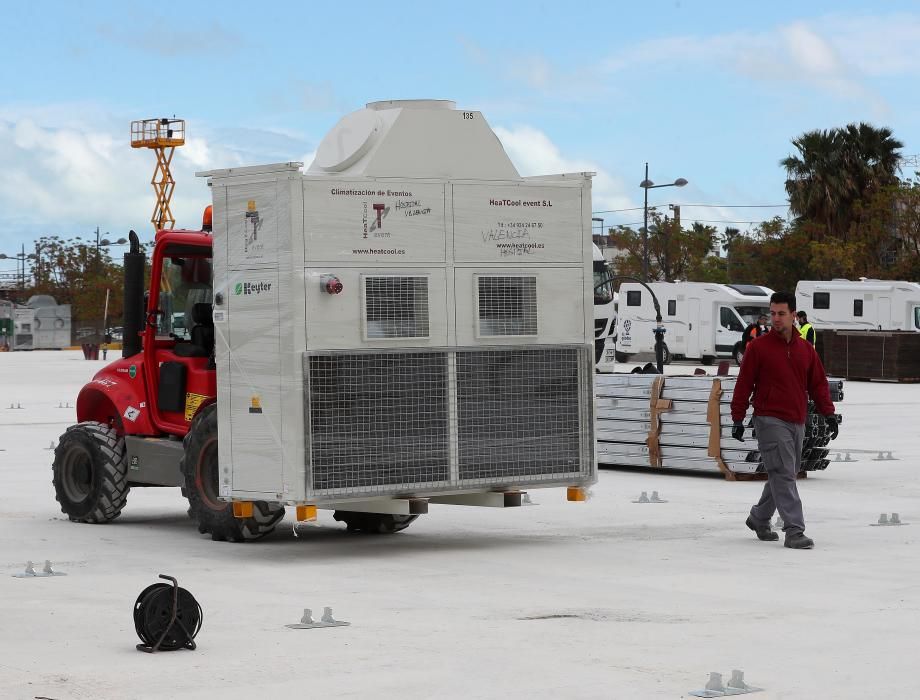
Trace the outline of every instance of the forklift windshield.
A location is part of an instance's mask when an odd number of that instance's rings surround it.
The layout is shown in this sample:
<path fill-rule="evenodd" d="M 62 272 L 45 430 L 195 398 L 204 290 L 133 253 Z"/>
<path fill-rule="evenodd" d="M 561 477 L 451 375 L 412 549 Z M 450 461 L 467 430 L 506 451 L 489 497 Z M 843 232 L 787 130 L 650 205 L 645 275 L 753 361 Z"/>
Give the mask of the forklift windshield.
<path fill-rule="evenodd" d="M 181 341 L 189 339 L 193 315 L 192 311 L 195 303 L 212 303 L 211 259 L 204 257 L 168 257 L 164 259 L 160 282 L 159 311 L 157 322 L 157 335 L 171 337 Z"/>

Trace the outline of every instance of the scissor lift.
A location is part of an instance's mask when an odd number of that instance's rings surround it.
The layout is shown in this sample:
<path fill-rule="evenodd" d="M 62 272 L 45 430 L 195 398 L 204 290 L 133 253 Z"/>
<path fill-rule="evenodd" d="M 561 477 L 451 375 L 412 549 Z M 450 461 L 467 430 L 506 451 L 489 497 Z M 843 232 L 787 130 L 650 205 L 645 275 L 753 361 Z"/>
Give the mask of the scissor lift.
<path fill-rule="evenodd" d="M 170 170 L 171 161 L 176 147 L 185 145 L 185 123 L 184 119 L 168 118 L 135 120 L 131 124 L 131 148 L 148 148 L 155 151 L 157 162 L 151 182 L 156 193 L 157 200 L 151 221 L 155 230 L 172 229 L 175 224 L 170 205 L 175 183 Z"/>

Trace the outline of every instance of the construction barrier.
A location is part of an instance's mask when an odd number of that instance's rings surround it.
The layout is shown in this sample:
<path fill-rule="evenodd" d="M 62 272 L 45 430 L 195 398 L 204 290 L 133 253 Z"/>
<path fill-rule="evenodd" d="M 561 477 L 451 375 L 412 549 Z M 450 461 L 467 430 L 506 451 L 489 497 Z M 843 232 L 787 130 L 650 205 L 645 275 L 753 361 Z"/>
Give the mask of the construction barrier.
<path fill-rule="evenodd" d="M 909 331 L 847 331 L 821 330 L 818 335 L 820 342 L 819 350 L 827 373 L 846 378 L 868 380 L 875 379 L 906 382 L 920 382 L 920 333 Z"/>

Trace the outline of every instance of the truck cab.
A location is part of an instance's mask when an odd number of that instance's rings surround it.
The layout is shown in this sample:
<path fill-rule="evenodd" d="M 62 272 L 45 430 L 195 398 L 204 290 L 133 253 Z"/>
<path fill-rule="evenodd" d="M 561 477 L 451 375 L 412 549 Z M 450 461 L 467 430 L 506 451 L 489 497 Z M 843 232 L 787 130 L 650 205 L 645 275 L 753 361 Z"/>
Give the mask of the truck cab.
<path fill-rule="evenodd" d="M 593 250 L 593 288 L 595 351 L 595 363 L 599 371 L 613 371 L 614 361 L 614 351 L 613 344 L 608 342 L 614 331 L 616 320 L 616 296 L 611 278 L 612 274 L 609 265 L 597 244 L 592 244 Z"/>

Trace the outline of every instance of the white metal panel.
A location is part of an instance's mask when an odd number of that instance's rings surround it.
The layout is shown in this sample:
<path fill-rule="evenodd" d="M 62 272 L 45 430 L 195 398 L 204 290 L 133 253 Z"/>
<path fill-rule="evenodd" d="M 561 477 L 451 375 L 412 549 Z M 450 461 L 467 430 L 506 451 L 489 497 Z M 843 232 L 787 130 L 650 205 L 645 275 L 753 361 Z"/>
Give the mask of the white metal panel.
<path fill-rule="evenodd" d="M 278 263 L 280 249 L 287 247 L 279 239 L 279 219 L 289 221 L 288 201 L 278 201 L 277 183 L 273 180 L 266 182 L 240 184 L 232 183 L 227 188 L 227 206 L 226 210 L 228 263 L 231 268 L 251 268 L 259 266 L 272 266 Z M 283 238 L 290 239 L 289 226 L 282 234 Z"/>
<path fill-rule="evenodd" d="M 239 273 L 227 300 L 228 340 L 230 359 L 230 395 L 229 399 L 230 439 L 233 461 L 232 492 L 281 492 L 283 470 L 280 350 L 278 275 L 274 270 L 253 270 Z M 227 401 L 220 397 L 222 407 L 227 407 Z"/>
<path fill-rule="evenodd" d="M 480 112 L 455 110 L 452 102 L 440 100 L 396 100 L 371 103 L 364 109 L 346 116 L 323 138 L 309 172 L 336 172 L 348 176 L 431 178 L 517 179 L 519 175 L 500 142 Z"/>
<path fill-rule="evenodd" d="M 445 256 L 444 184 L 420 181 L 374 180 L 349 180 L 306 178 L 304 182 L 304 260 L 353 262 L 362 265 L 377 263 L 400 265 L 412 262 L 444 262 Z"/>
<path fill-rule="evenodd" d="M 455 307 L 457 344 L 463 346 L 496 345 L 531 343 L 538 344 L 571 343 L 592 343 L 593 337 L 585 332 L 585 315 L 592 310 L 585 307 L 589 299 L 584 295 L 572 296 L 571 289 L 583 290 L 585 270 L 583 266 L 565 266 L 567 267 L 515 268 L 510 274 L 501 268 L 475 267 L 455 267 Z M 519 336 L 483 335 L 479 333 L 478 314 L 478 277 L 483 276 L 505 277 L 510 276 L 536 277 L 537 305 L 537 334 L 525 337 Z"/>
<path fill-rule="evenodd" d="M 509 265 L 521 264 L 582 262 L 584 258 L 582 187 L 544 184 L 456 184 L 452 187 L 454 215 L 454 257 L 457 262 L 494 262 Z"/>
<path fill-rule="evenodd" d="M 306 307 L 306 325 L 307 347 L 311 350 L 332 350 L 366 348 L 422 347 L 445 347 L 447 343 L 448 321 L 448 303 L 445 270 L 441 268 L 359 268 L 333 265 L 307 268 L 303 273 Z M 364 278 L 382 276 L 427 277 L 428 337 L 376 338 L 365 338 L 365 287 Z M 330 276 L 335 276 L 343 284 L 340 294 L 328 294 L 322 282 Z"/>

